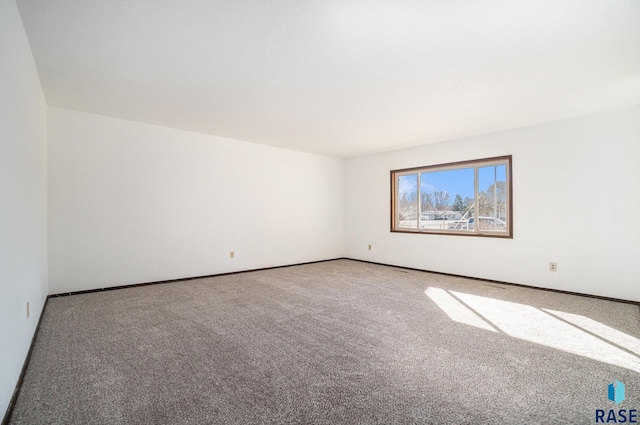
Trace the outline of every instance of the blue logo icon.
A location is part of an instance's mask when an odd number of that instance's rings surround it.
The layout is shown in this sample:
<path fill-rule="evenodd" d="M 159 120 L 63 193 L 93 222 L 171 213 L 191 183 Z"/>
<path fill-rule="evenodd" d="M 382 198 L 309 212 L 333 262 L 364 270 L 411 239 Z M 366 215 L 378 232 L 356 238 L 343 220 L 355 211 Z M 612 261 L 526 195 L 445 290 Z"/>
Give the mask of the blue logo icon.
<path fill-rule="evenodd" d="M 608 399 L 613 402 L 617 405 L 621 403 L 625 398 L 625 386 L 621 381 L 616 380 L 615 382 L 608 385 Z"/>

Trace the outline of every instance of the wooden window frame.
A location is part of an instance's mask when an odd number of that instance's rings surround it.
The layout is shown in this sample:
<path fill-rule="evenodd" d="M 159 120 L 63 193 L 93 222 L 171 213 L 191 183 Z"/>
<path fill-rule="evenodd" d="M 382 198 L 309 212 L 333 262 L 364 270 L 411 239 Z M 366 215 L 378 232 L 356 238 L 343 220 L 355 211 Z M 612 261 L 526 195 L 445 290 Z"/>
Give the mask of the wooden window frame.
<path fill-rule="evenodd" d="M 512 167 L 512 155 L 502 156 L 432 165 L 393 170 L 390 171 L 391 187 L 391 204 L 390 231 L 396 233 L 425 234 L 434 234 L 458 236 L 500 238 L 513 239 L 513 190 Z M 470 168 L 474 168 L 474 217 L 478 217 L 479 208 L 477 203 L 478 195 L 478 168 L 492 165 L 506 165 L 506 171 L 507 219 L 505 231 L 483 230 L 478 225 L 474 225 L 474 230 L 425 229 L 420 227 L 421 214 L 419 210 L 420 200 L 420 173 Z M 399 223 L 396 196 L 399 190 L 399 176 L 418 174 L 417 203 L 418 207 L 417 220 L 417 228 L 399 228 Z"/>

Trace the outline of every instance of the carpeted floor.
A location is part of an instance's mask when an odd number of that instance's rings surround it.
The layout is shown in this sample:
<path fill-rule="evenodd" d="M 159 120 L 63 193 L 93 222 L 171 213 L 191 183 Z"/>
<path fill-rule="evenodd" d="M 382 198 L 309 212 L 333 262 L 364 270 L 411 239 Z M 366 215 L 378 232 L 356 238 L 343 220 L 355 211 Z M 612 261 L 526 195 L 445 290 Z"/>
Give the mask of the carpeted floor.
<path fill-rule="evenodd" d="M 440 424 L 595 423 L 595 409 L 640 409 L 640 311 L 639 306 L 343 260 L 49 299 L 28 369 L 10 424 L 254 424 L 258 423 L 363 424 Z M 626 400 L 617 406 L 607 399 L 607 385 L 617 380 L 626 384 Z"/>

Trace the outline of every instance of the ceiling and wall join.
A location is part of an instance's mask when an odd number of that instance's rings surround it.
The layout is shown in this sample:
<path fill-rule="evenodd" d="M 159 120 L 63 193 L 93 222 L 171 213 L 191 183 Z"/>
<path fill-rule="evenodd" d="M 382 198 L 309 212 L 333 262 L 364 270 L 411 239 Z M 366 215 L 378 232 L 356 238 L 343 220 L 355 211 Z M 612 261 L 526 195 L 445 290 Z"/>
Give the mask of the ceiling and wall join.
<path fill-rule="evenodd" d="M 75 1 L 17 0 L 48 105 L 335 157 L 347 158 L 499 131 L 640 104 L 640 2 L 635 0 L 495 1 L 301 1 L 159 1 L 97 0 Z"/>

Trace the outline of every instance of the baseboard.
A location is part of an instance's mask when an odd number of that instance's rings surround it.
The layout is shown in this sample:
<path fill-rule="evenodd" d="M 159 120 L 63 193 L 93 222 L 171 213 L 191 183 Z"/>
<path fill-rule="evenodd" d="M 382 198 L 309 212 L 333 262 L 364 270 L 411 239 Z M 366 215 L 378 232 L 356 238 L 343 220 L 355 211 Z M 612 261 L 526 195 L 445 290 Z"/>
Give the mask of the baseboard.
<path fill-rule="evenodd" d="M 536 286 L 502 281 L 463 275 L 449 273 L 409 267 L 395 265 L 358 259 L 346 258 L 347 259 L 360 262 L 409 270 L 448 276 L 457 277 L 481 281 L 526 288 L 546 291 L 565 294 L 592 298 L 616 302 L 626 303 L 640 306 L 640 302 L 629 300 L 602 296 L 575 292 L 541 287 Z"/>
<path fill-rule="evenodd" d="M 215 274 L 174 279 L 116 286 L 111 287 L 61 293 L 49 295 L 49 297 L 58 297 L 113 290 L 143 286 L 185 281 L 206 278 L 269 270 L 311 264 L 334 261 L 343 259 L 378 265 L 429 273 L 469 279 L 500 284 L 572 295 L 617 302 L 632 304 L 640 306 L 640 302 L 617 298 L 582 293 L 515 283 L 463 275 L 409 267 L 345 257 L 339 257 L 337 258 L 276 266 Z"/>
<path fill-rule="evenodd" d="M 224 276 L 245 273 L 283 268 L 319 263 L 334 261 L 347 258 L 340 257 L 329 259 L 312 261 L 308 262 L 291 264 L 261 268 L 244 270 L 238 271 L 207 275 L 189 277 L 158 281 L 154 281 L 134 284 L 122 285 L 110 287 L 68 292 L 53 294 L 49 295 L 49 297 L 60 297 L 98 292 L 129 288 L 152 285 L 187 281 L 199 279 Z"/>
<path fill-rule="evenodd" d="M 20 391 L 32 353 L 46 308 L 49 297 L 47 297 L 41 311 L 39 319 L 35 330 L 31 340 L 30 346 L 22 367 L 20 374 L 4 416 L 1 425 L 8 425 Z"/>

